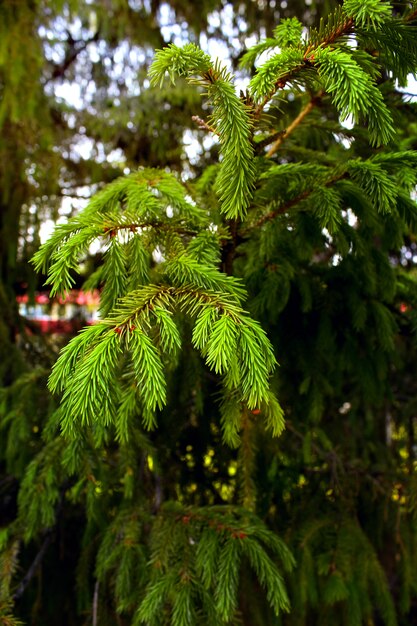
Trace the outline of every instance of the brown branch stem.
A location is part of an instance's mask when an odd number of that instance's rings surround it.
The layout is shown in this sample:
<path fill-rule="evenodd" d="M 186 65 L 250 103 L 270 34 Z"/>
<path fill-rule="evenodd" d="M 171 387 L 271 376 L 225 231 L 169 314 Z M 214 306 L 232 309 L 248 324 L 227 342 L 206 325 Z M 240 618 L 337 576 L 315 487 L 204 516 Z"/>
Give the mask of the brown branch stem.
<path fill-rule="evenodd" d="M 405 17 L 405 21 L 407 22 L 412 21 L 417 18 L 417 9 L 415 9 L 409 14 Z"/>
<path fill-rule="evenodd" d="M 286 83 L 291 79 L 292 75 L 297 73 L 308 65 L 312 65 L 306 58 L 305 61 L 295 68 L 289 71 L 285 74 L 280 76 L 275 83 L 274 87 L 264 98 L 261 103 L 257 105 L 255 109 L 253 114 L 255 119 L 259 119 L 266 105 L 274 96 L 279 89 L 283 89 Z"/>
<path fill-rule="evenodd" d="M 172 224 L 160 222 L 145 221 L 147 222 L 140 222 L 124 223 L 113 225 L 105 226 L 103 234 L 113 236 L 120 230 L 129 230 L 134 233 L 139 229 L 148 228 L 152 228 L 162 230 L 174 231 L 179 234 L 190 235 L 198 234 L 196 230 L 186 228 L 174 223 Z"/>
<path fill-rule="evenodd" d="M 93 600 L 92 613 L 92 626 L 97 626 L 98 622 L 98 610 L 99 590 L 99 586 L 100 584 L 98 580 L 96 580 L 94 588 Z"/>
<path fill-rule="evenodd" d="M 17 588 L 13 596 L 13 600 L 19 600 L 40 566 L 48 547 L 52 541 L 53 537 L 53 533 L 51 529 L 46 535 L 42 545 L 39 551 L 36 555 L 32 563 L 24 577 Z"/>
<path fill-rule="evenodd" d="M 316 105 L 318 101 L 318 98 L 313 98 L 301 111 L 298 115 L 287 128 L 285 133 L 281 134 L 269 150 L 266 155 L 269 158 L 273 156 L 278 150 L 283 142 L 300 124 Z"/>
<path fill-rule="evenodd" d="M 197 115 L 193 115 L 195 116 L 192 116 L 192 121 L 193 121 L 197 124 L 200 129 L 205 130 L 209 132 L 219 136 L 219 135 L 218 131 L 204 120 Z"/>
<path fill-rule="evenodd" d="M 241 467 L 242 479 L 242 491 L 241 495 L 243 507 L 249 511 L 255 511 L 256 503 L 256 497 L 255 488 L 252 476 L 253 476 L 254 455 L 253 426 L 252 419 L 248 409 L 244 408 L 241 418 L 241 445 L 239 453 L 239 458 Z"/>
<path fill-rule="evenodd" d="M 286 213 L 290 209 L 298 204 L 303 200 L 309 197 L 313 193 L 313 189 L 308 189 L 297 196 L 288 201 L 281 206 L 274 210 L 262 216 L 256 223 L 251 225 L 250 229 L 258 227 L 265 223 L 265 222 L 270 221 L 277 217 L 277 216 Z M 325 183 L 325 186 L 328 187 L 338 181 L 349 177 L 348 172 L 343 173 L 333 177 Z M 247 234 L 249 230 L 249 228 L 244 231 L 240 234 L 243 236 Z"/>

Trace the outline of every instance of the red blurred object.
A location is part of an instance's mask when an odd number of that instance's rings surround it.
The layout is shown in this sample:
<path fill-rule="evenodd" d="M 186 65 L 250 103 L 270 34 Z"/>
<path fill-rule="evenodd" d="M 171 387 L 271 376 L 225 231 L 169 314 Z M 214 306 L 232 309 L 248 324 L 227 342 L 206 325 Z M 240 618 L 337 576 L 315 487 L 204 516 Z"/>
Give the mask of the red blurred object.
<path fill-rule="evenodd" d="M 58 334 L 67 334 L 73 332 L 74 328 L 74 324 L 69 320 L 38 320 L 37 323 L 41 329 L 42 333 L 49 334 L 57 333 Z"/>
<path fill-rule="evenodd" d="M 17 296 L 16 300 L 19 305 L 19 310 L 22 317 L 38 325 L 43 334 L 71 334 L 86 324 L 91 325 L 97 321 L 100 298 L 98 290 L 91 292 L 85 292 L 78 290 L 71 290 L 63 297 L 52 297 L 46 292 L 36 292 L 33 298 L 29 298 L 28 293 Z"/>

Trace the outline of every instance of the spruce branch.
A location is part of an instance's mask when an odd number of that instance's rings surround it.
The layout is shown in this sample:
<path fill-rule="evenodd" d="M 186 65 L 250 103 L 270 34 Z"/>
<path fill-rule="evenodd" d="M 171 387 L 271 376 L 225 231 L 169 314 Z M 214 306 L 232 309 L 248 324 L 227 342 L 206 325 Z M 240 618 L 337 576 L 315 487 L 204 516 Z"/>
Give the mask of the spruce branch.
<path fill-rule="evenodd" d="M 167 274 L 177 285 L 146 285 L 122 298 L 115 309 L 99 324 L 83 331 L 66 346 L 55 365 L 50 378 L 50 390 L 63 390 L 61 421 L 64 430 L 71 434 L 78 423 L 89 426 L 98 421 L 105 426 L 118 421 L 121 389 L 118 380 L 123 373 L 122 364 L 126 354 L 132 364 L 134 385 L 141 403 L 144 422 L 148 428 L 153 426 L 155 409 L 164 407 L 166 400 L 166 384 L 162 359 L 163 353 L 174 353 L 181 345 L 180 336 L 171 315 L 178 309 L 195 319 L 192 344 L 200 351 L 208 366 L 218 374 L 223 374 L 228 388 L 235 389 L 239 399 L 251 409 L 270 402 L 269 377 L 276 363 L 272 348 L 262 328 L 240 307 L 241 287 L 235 279 L 200 265 L 185 257 L 167 264 Z M 158 329 L 158 345 L 154 340 L 154 329 Z M 209 288 L 201 286 L 204 282 Z"/>
<path fill-rule="evenodd" d="M 298 205 L 303 201 L 308 199 L 315 190 L 315 187 L 302 192 L 276 209 L 264 215 L 251 225 L 249 229 L 245 229 L 242 233 L 243 236 L 252 229 L 261 226 L 265 223 L 274 219 L 280 215 L 287 213 L 289 210 Z M 329 187 L 338 181 L 348 177 L 348 173 L 344 172 L 343 173 L 336 175 L 325 182 L 325 186 Z"/>
<path fill-rule="evenodd" d="M 417 19 L 417 8 L 414 8 L 406 15 L 405 20 L 409 22 L 413 21 Z"/>
<path fill-rule="evenodd" d="M 367 119 L 371 143 L 377 145 L 388 143 L 394 133 L 393 123 L 391 115 L 383 100 L 382 95 L 377 86 L 368 73 L 362 69 L 352 54 L 327 48 L 321 48 L 314 51 L 314 64 L 318 69 L 318 75 L 323 81 L 324 89 L 331 97 L 342 119 L 346 119 L 351 115 L 357 123 L 362 119 Z"/>
<path fill-rule="evenodd" d="M 20 599 L 41 565 L 44 558 L 50 545 L 54 539 L 55 533 L 54 528 L 50 522 L 50 527 L 43 531 L 43 540 L 40 548 L 24 576 L 13 594 L 13 600 L 15 601 Z M 55 524 L 62 513 L 66 491 L 68 487 L 68 482 L 65 482 L 62 486 L 58 497 L 56 499 L 54 491 L 52 488 L 52 498 L 49 497 L 50 504 L 55 504 L 53 513 Z M 34 484 L 30 484 L 33 477 L 29 471 L 25 479 L 27 491 L 31 490 L 31 496 L 27 492 L 26 496 L 33 497 L 33 490 Z M 50 472 L 46 466 L 43 471 L 46 479 L 43 485 L 43 491 L 45 491 L 45 487 L 50 488 L 52 482 L 50 476 Z M 25 514 L 24 523 L 30 523 L 32 515 L 25 510 Z M 29 538 L 33 529 L 26 528 L 27 535 Z M 48 463 L 47 455 L 44 455 L 44 462 Z M 48 500 L 48 493 L 43 496 Z M 34 468 L 34 461 L 32 461 L 32 468 Z M 20 517 L 22 518 L 22 511 L 20 511 Z"/>
<path fill-rule="evenodd" d="M 253 161 L 254 153 L 251 141 L 252 131 L 252 123 L 247 105 L 236 95 L 232 81 L 233 77 L 217 62 L 213 64 L 209 56 L 205 54 L 195 44 L 188 44 L 182 48 L 171 45 L 157 52 L 149 73 L 152 84 L 162 83 L 167 72 L 174 83 L 176 75 L 184 76 L 192 83 L 203 86 L 207 89 L 206 95 L 213 106 L 210 125 L 220 138 L 222 161 L 216 186 L 221 203 L 221 211 L 229 218 L 243 217 L 250 203 L 253 192 L 255 171 Z"/>
<path fill-rule="evenodd" d="M 259 518 L 247 510 L 221 506 L 198 508 L 184 506 L 176 502 L 166 502 L 161 508 L 153 524 L 151 540 L 152 553 L 149 569 L 149 581 L 135 623 L 153 623 L 156 616 L 160 616 L 163 603 L 171 616 L 171 622 L 179 625 L 196 623 L 192 617 L 200 602 L 211 617 L 210 624 L 220 624 L 232 621 L 238 608 L 241 558 L 245 555 L 264 589 L 268 600 L 276 615 L 288 610 L 288 597 L 283 579 L 282 571 L 291 571 L 295 561 L 285 543 L 265 526 Z M 178 621 L 185 610 L 188 616 L 185 621 Z M 187 587 L 185 597 L 177 592 Z"/>
<path fill-rule="evenodd" d="M 311 86 L 319 79 L 325 90 L 331 97 L 342 119 L 352 116 L 357 123 L 364 118 L 368 123 L 372 145 L 378 145 L 389 142 L 394 132 L 392 119 L 374 79 L 376 70 L 360 50 L 344 49 L 335 46 L 355 28 L 355 21 L 352 16 L 348 16 L 339 8 L 326 25 L 322 24 L 318 32 L 312 31 L 309 42 L 303 51 L 298 47 L 288 47 L 264 63 L 257 71 L 250 84 L 253 97 L 259 103 L 253 110 L 254 119 L 259 119 L 263 110 L 279 89 L 283 89 L 288 82 L 298 85 Z M 366 14 L 370 20 L 382 20 L 384 26 L 389 24 L 387 20 L 387 11 L 392 11 L 386 2 L 377 6 L 376 0 L 369 0 L 371 6 Z M 364 12 L 355 5 L 348 10 L 358 13 L 359 24 L 363 24 Z"/>
<path fill-rule="evenodd" d="M 258 69 L 257 74 L 251 82 L 252 90 L 255 96 L 263 96 L 262 100 L 254 109 L 254 118 L 259 119 L 265 107 L 280 89 L 284 88 L 287 84 L 293 81 L 302 83 L 314 80 L 314 75 L 311 71 L 311 57 L 313 50 L 331 45 L 350 34 L 354 26 L 353 18 L 346 18 L 339 9 L 330 17 L 327 24 L 322 20 L 319 32 L 311 31 L 310 36 L 310 41 L 302 52 L 299 47 L 293 48 L 289 47 L 268 61 Z M 243 66 L 246 65 L 247 60 L 251 59 L 252 48 L 243 59 Z M 269 42 L 269 48 L 281 46 L 276 39 Z M 264 48 L 260 48 L 259 53 L 263 52 Z M 258 53 L 257 47 L 255 46 L 256 53 Z"/>
<path fill-rule="evenodd" d="M 250 69 L 255 62 L 258 57 L 264 52 L 276 48 L 280 47 L 279 41 L 275 38 L 268 38 L 258 43 L 253 46 L 243 54 L 239 62 L 239 67 L 242 69 Z"/>
<path fill-rule="evenodd" d="M 258 102 L 253 112 L 254 118 L 258 120 L 267 103 L 273 98 L 277 91 L 284 88 L 289 81 L 296 80 L 303 70 L 309 70 L 311 66 L 309 60 L 305 58 L 301 50 L 290 48 L 277 54 L 263 64 L 257 71 L 250 84 L 250 92 L 255 102 Z"/>
<path fill-rule="evenodd" d="M 354 30 L 354 20 L 344 12 L 343 7 L 339 6 L 326 18 L 321 18 L 318 29 L 312 28 L 309 34 L 309 40 L 307 44 L 306 55 L 310 53 L 312 49 L 320 46 L 327 47 L 345 41 L 346 37 Z"/>
<path fill-rule="evenodd" d="M 1 542 L 0 545 L 1 550 L 0 555 L 0 623 L 3 616 L 4 608 L 11 609 L 14 600 L 11 588 L 13 579 L 18 569 L 18 555 L 22 548 L 21 541 L 16 535 L 12 537 L 8 527 L 7 530 L 3 528 L 0 537 Z"/>
<path fill-rule="evenodd" d="M 354 22 L 357 26 L 370 28 L 375 30 L 383 25 L 392 15 L 392 8 L 391 3 L 384 0 L 344 0 L 343 6 L 343 10 Z"/>
<path fill-rule="evenodd" d="M 408 171 L 411 175 L 410 185 L 415 178 L 414 171 L 416 159 L 416 152 L 393 152 L 388 155 L 378 154 L 367 160 L 357 159 L 349 160 L 343 168 L 326 176 L 326 171 L 317 169 L 317 174 L 321 177 L 320 186 L 312 186 L 302 191 L 275 209 L 263 215 L 252 224 L 241 231 L 241 236 L 247 236 L 249 231 L 262 225 L 289 211 L 293 208 L 310 199 L 317 193 L 328 193 L 324 190 L 329 189 L 344 179 L 348 179 L 367 195 L 378 213 L 387 214 L 393 210 L 401 194 L 396 191 L 395 184 L 391 177 L 391 171 L 394 164 L 401 165 L 408 181 Z M 271 168 L 270 172 L 266 172 L 263 176 L 273 180 L 275 169 Z M 279 172 L 283 169 L 295 166 L 294 164 L 276 166 Z M 294 167 L 299 168 L 304 177 L 306 173 L 301 163 Z M 332 204 L 337 199 L 333 197 Z"/>
<path fill-rule="evenodd" d="M 122 613 L 131 626 L 169 624 L 182 626 L 234 624 L 241 620 L 300 622 L 316 618 L 336 623 L 342 606 L 352 625 L 380 619 L 389 626 L 396 624 L 390 589 L 375 550 L 355 518 L 371 483 L 385 503 L 384 513 L 402 559 L 386 559 L 404 588 L 404 616 L 414 597 L 413 565 L 414 529 L 405 518 L 415 514 L 417 498 L 406 493 L 413 464 L 412 397 L 402 426 L 393 402 L 393 423 L 402 432 L 389 446 L 400 461 L 384 468 L 377 449 L 387 450 L 377 417 L 384 420 L 387 396 L 399 400 L 396 387 L 412 336 L 415 282 L 402 264 L 403 245 L 413 249 L 417 215 L 413 194 L 417 175 L 415 152 L 382 149 L 369 160 L 353 157 L 369 153 L 367 123 L 373 144 L 389 140 L 392 123 L 381 96 L 392 82 L 379 83 L 381 76 L 403 77 L 416 66 L 415 28 L 388 15 L 389 4 L 383 0 L 349 0 L 302 43 L 299 20 L 282 21 L 274 31 L 274 38 L 255 46 L 245 61 L 252 64 L 263 50 L 282 50 L 258 70 L 252 84 L 255 97 L 235 94 L 231 76 L 194 45 L 158 52 L 152 72 L 155 79 L 183 77 L 204 88 L 214 112 L 207 122 L 195 118 L 200 127 L 219 136 L 221 163 L 206 169 L 199 181 L 183 184 L 162 170 L 142 170 L 103 189 L 77 218 L 59 229 L 37 257 L 38 267 L 49 268 L 48 280 L 56 291 L 68 289 L 93 237 L 102 241 L 101 264 L 91 284 L 102 289 L 102 321 L 76 336 L 62 351 L 50 379 L 50 389 L 64 393 L 62 406 L 49 421 L 49 442 L 60 426 L 75 438 L 54 438 L 60 444 L 30 465 L 22 481 L 19 520 L 22 535 L 40 537 L 53 524 L 62 471 L 75 475 L 67 505 L 86 505 L 87 529 L 83 539 L 84 589 L 96 583 L 83 602 L 94 622 L 101 621 L 102 604 L 110 592 L 109 617 Z M 285 132 L 256 142 L 281 113 L 278 106 L 260 117 L 271 99 L 288 85 L 302 90 L 301 110 Z M 257 507 L 275 529 L 284 526 L 273 510 L 279 501 L 282 514 L 295 522 L 286 529 L 300 549 L 299 565 L 290 586 L 293 609 L 288 617 L 289 599 L 283 578 L 295 563 L 284 542 L 253 514 Z M 6 454 L 27 438 L 35 442 L 31 411 L 15 402 L 3 422 L 10 431 Z M 261 456 L 256 456 L 258 421 L 277 437 L 284 429 L 283 412 L 271 388 L 281 389 L 292 420 L 288 442 L 278 450 L 265 439 Z M 362 126 L 347 135 L 353 139 L 349 149 L 341 145 L 338 118 L 351 114 Z M 322 88 L 328 95 L 318 122 L 307 130 L 305 122 Z M 413 137 L 396 111 L 402 146 L 412 145 Z M 271 385 L 276 364 L 272 344 L 282 351 L 285 365 Z M 274 344 L 244 306 L 269 326 Z M 362 455 L 363 432 L 378 437 Z M 147 438 L 142 429 L 154 426 L 161 410 L 160 430 Z M 250 609 L 241 601 L 248 589 L 256 589 Z M 400 348 L 394 369 L 389 362 L 396 343 Z M 291 138 L 283 160 L 278 158 L 287 136 Z M 268 158 L 253 158 L 268 144 Z M 336 443 L 340 436 L 348 441 L 346 452 Z M 220 419 L 213 400 L 213 391 L 220 399 Z M 222 214 L 211 192 L 218 188 Z M 219 438 L 237 450 L 227 451 L 219 444 Z M 353 400 L 346 412 L 343 407 L 347 394 Z M 396 279 L 407 271 L 409 285 Z M 30 414 L 22 429 L 20 412 Z M 228 506 L 210 506 L 221 497 Z M 297 428 L 298 419 L 315 427 Z M 376 518 L 363 517 L 370 529 Z M 1 407 L 9 403 L 0 392 Z"/>

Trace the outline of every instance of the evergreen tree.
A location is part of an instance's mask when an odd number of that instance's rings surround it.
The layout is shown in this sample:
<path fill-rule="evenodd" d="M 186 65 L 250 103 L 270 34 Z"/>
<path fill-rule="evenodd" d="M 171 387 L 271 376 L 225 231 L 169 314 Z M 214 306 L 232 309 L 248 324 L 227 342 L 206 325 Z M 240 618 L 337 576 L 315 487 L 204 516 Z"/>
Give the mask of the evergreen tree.
<path fill-rule="evenodd" d="M 49 376 L 49 389 L 61 400 L 57 409 L 43 393 L 44 368 L 28 371 L 2 392 L 2 428 L 7 437 L 5 457 L 11 474 L 22 475 L 16 517 L 1 530 L 0 599 L 5 625 L 29 618 L 30 600 L 20 609 L 22 595 L 29 593 L 43 605 L 41 623 L 48 623 L 73 600 L 72 592 L 61 591 L 76 586 L 78 619 L 83 623 L 192 626 L 202 624 L 301 625 L 411 624 L 417 613 L 416 543 L 415 338 L 417 301 L 412 256 L 417 222 L 415 194 L 417 154 L 414 150 L 416 107 L 398 90 L 417 69 L 416 6 L 376 0 L 348 0 L 308 33 L 296 16 L 281 20 L 270 35 L 241 56 L 240 65 L 253 73 L 247 91 L 237 95 L 232 74 L 192 42 L 180 47 L 172 44 L 157 52 L 148 75 L 155 88 L 183 78 L 204 102 L 196 122 L 218 142 L 220 158 L 197 178 L 180 176 L 175 168 L 144 167 L 105 186 L 81 212 L 59 227 L 33 258 L 37 270 L 45 273 L 52 294 L 64 294 L 72 285 L 93 241 L 99 240 L 104 251 L 99 265 L 86 281 L 86 289 L 101 288 L 101 322 L 82 331 L 64 347 Z M 31 457 L 20 446 L 34 424 L 42 424 L 42 443 Z M 70 553 L 65 581 L 52 580 L 59 567 L 58 539 Z M 37 591 L 29 584 L 40 563 L 49 588 Z M 28 425 L 27 416 L 35 404 L 37 412 Z"/>

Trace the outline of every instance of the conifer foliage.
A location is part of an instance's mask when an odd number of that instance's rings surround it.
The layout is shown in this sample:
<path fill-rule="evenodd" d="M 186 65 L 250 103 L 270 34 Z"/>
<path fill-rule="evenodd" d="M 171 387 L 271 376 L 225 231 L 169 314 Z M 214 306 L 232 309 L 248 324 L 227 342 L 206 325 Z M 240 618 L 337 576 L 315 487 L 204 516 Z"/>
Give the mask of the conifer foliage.
<path fill-rule="evenodd" d="M 417 152 L 410 149 L 403 114 L 404 102 L 395 87 L 417 70 L 416 7 L 408 6 L 399 14 L 387 0 L 348 0 L 316 28 L 307 31 L 295 17 L 280 21 L 271 37 L 253 46 L 241 59 L 241 69 L 253 73 L 246 94 L 237 95 L 233 75 L 194 44 L 158 50 L 148 76 L 155 86 L 184 77 L 200 94 L 211 115 L 198 123 L 219 143 L 220 159 L 196 180 L 183 180 L 167 170 L 143 168 L 104 187 L 78 215 L 59 227 L 34 257 L 35 268 L 45 273 L 52 294 L 66 295 L 93 242 L 101 242 L 101 265 L 86 280 L 86 289 L 101 289 L 101 320 L 77 334 L 63 349 L 49 377 L 48 388 L 61 402 L 50 412 L 43 434 L 43 446 L 29 463 L 20 487 L 18 517 L 0 533 L 0 614 L 5 624 L 13 624 L 13 600 L 19 616 L 19 551 L 38 545 L 43 559 L 58 524 L 71 513 L 82 525 L 75 564 L 79 612 L 90 616 L 82 623 L 187 626 L 233 624 L 305 626 L 316 625 L 406 624 L 417 612 L 415 434 L 413 399 L 404 399 L 403 372 L 416 370 L 409 353 L 415 346 L 416 313 L 415 275 L 406 268 L 401 255 L 416 233 L 417 211 L 413 195 L 417 179 Z M 2 429 L 13 438 L 20 420 L 16 402 L 25 403 L 18 383 L 2 392 Z M 10 444 L 7 451 L 10 467 L 23 462 L 19 448 Z M 31 376 L 42 382 L 47 374 L 41 367 Z"/>

